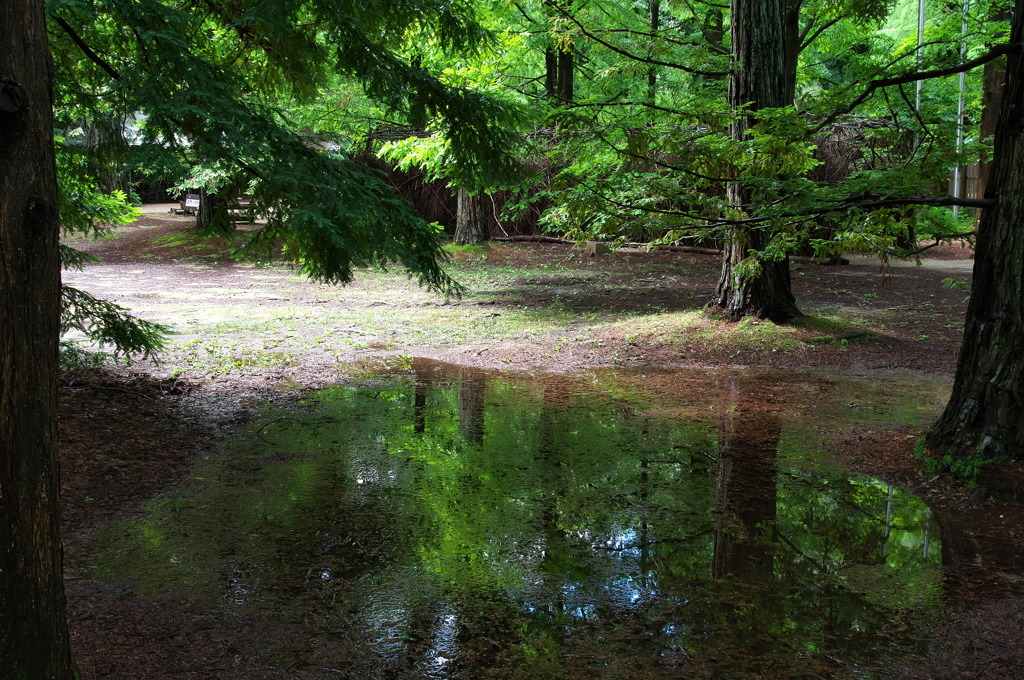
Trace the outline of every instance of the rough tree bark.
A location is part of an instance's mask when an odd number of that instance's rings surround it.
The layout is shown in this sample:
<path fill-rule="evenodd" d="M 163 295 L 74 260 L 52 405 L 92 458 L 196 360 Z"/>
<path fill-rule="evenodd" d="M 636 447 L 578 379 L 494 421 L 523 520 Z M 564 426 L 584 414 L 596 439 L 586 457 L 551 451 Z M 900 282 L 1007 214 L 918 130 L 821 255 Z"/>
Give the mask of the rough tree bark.
<path fill-rule="evenodd" d="M 785 67 L 785 0 L 731 0 L 732 62 L 729 93 L 730 104 L 734 111 L 746 106 L 748 111 L 786 106 L 792 103 L 786 100 L 788 90 Z M 792 292 L 788 257 L 778 260 L 760 259 L 760 271 L 756 276 L 742 277 L 737 266 L 751 255 L 751 250 L 764 250 L 772 235 L 763 228 L 735 227 L 723 252 L 723 266 L 718 286 L 709 306 L 725 310 L 734 321 L 749 315 L 780 322 L 801 315 Z M 731 205 L 742 206 L 749 204 L 752 196 L 750 189 L 739 182 L 730 182 L 727 193 Z M 736 140 L 744 139 L 751 124 L 750 116 L 736 115 L 731 131 Z"/>
<path fill-rule="evenodd" d="M 1006 73 L 1005 56 L 984 64 L 983 81 L 982 110 L 979 128 L 979 140 L 984 141 L 993 135 L 997 126 L 1006 79 Z M 977 191 L 977 196 L 984 196 L 989 178 L 991 166 L 991 159 L 983 159 L 979 164 Z M 994 14 L 992 21 L 1000 21 L 1010 19 L 1009 12 L 1004 9 Z M 979 228 L 983 210 L 979 209 L 976 213 L 975 229 Z"/>
<path fill-rule="evenodd" d="M 227 211 L 228 204 L 216 194 L 211 194 L 207 188 L 203 187 L 199 189 L 200 205 L 196 212 L 195 229 L 200 232 L 227 235 L 234 231 L 234 223 Z"/>
<path fill-rule="evenodd" d="M 556 94 L 560 104 L 571 104 L 574 100 L 574 76 L 575 64 L 573 51 L 570 47 L 558 53 L 558 69 L 557 90 Z"/>
<path fill-rule="evenodd" d="M 1024 455 L 1024 332 L 1024 224 L 1024 54 L 1010 54 L 1007 61 L 1007 80 L 994 141 L 993 160 L 985 197 L 996 202 L 983 213 L 976 245 L 973 284 L 953 392 L 945 411 L 925 439 L 925 446 L 939 455 L 974 461 L 1003 457 L 1019 459 Z M 1024 46 L 1024 0 L 1016 0 L 1010 42 Z"/>
<path fill-rule="evenodd" d="M 545 88 L 547 95 L 559 105 L 570 104 L 574 101 L 574 78 L 575 62 L 572 48 L 563 49 L 548 48 L 545 52 Z"/>
<path fill-rule="evenodd" d="M 795 100 L 795 93 L 801 40 L 800 15 L 802 0 L 787 0 L 784 15 L 784 67 L 786 91 L 784 97 L 787 104 L 793 104 Z"/>
<path fill-rule="evenodd" d="M 73 666 L 68 639 L 62 569 L 57 451 L 57 399 L 60 280 L 56 173 L 52 129 L 52 69 L 42 0 L 1 0 L 0 5 L 0 613 L 0 674 L 3 678 L 33 680 L 71 678 Z"/>
<path fill-rule="evenodd" d="M 488 239 L 487 224 L 487 216 L 481 200 L 481 194 L 470 195 L 464 187 L 460 187 L 457 196 L 456 228 L 453 241 L 458 245 L 479 245 Z"/>

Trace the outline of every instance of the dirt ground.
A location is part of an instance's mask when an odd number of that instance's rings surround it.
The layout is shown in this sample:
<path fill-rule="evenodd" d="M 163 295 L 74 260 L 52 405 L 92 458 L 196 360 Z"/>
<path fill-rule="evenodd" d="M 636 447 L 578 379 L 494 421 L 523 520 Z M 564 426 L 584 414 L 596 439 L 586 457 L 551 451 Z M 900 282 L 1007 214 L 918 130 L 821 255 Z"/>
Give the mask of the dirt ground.
<path fill-rule="evenodd" d="M 67 371 L 61 391 L 61 454 L 63 522 L 66 547 L 71 549 L 113 521 L 134 515 L 142 502 L 171 491 L 196 457 L 209 450 L 228 427 L 249 417 L 253 400 L 286 402 L 338 379 L 338 364 L 404 353 L 489 368 L 569 372 L 597 366 L 815 368 L 863 372 L 901 370 L 952 378 L 965 306 L 965 292 L 940 285 L 949 276 L 970 283 L 970 251 L 958 245 L 930 250 L 924 266 L 888 268 L 872 262 L 840 266 L 794 263 L 793 282 L 798 304 L 816 323 L 796 322 L 781 336 L 750 322 L 740 329 L 709 317 L 685 333 L 675 332 L 678 314 L 698 314 L 717 276 L 717 257 L 699 253 L 628 251 L 591 261 L 575 256 L 569 246 L 537 243 L 498 244 L 480 261 L 474 253 L 455 254 L 455 267 L 475 282 L 492 281 L 459 301 L 445 300 L 414 288 L 360 281 L 340 291 L 297 281 L 287 269 L 258 269 L 225 256 L 223 243 L 205 249 L 171 238 L 188 224 L 181 219 L 152 214 L 114 239 L 85 246 L 106 263 L 66 274 L 65 281 L 127 306 L 146 318 L 167 323 L 179 318 L 169 359 L 95 371 Z M 1004 521 L 1024 490 L 1021 469 L 1001 469 L 998 501 L 988 484 L 972 487 L 919 471 L 911 449 L 922 428 L 906 427 L 890 431 L 865 431 L 834 445 L 834 455 L 849 467 L 910 487 L 940 512 L 971 508 L 976 525 L 968 528 L 977 551 L 975 562 L 947 575 L 948 595 L 956 602 L 931 657 L 914 668 L 877 669 L 877 678 L 1024 678 L 1024 650 L 1019 633 L 1024 612 L 1024 587 L 1004 575 L 1009 563 L 1020 574 L 1021 535 Z M 289 677 L 260 664 L 259 650 L 245 638 L 245 623 L 195 608 L 185 597 L 154 603 L 136 597 L 127 586 L 70 577 L 67 582 L 74 648 L 85 679 Z M 213 328 L 241 346 L 263 332 L 279 338 L 276 348 L 287 346 L 288 360 L 238 362 L 228 371 L 215 361 L 199 362 L 189 351 L 210 335 Z M 422 317 L 439 327 L 412 339 L 373 319 L 387 311 L 408 316 L 425 308 L 481 320 L 481 331 L 454 336 L 440 327 L 455 317 Z M 525 333 L 517 327 L 489 335 L 487 319 L 548 310 L 555 305 L 562 314 L 554 325 Z M 204 321 L 201 315 L 221 307 L 240 316 L 295 314 L 296 305 L 317 311 L 289 328 L 245 326 L 223 315 Z M 323 324 L 340 321 L 356 342 L 326 347 Z"/>

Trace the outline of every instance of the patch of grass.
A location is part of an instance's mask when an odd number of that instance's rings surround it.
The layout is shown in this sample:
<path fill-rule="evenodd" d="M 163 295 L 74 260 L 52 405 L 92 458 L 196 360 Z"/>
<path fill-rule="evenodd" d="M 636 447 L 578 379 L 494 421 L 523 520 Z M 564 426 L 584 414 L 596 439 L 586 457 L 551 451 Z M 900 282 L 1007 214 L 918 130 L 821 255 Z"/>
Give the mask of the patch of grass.
<path fill-rule="evenodd" d="M 174 251 L 184 257 L 196 256 L 206 258 L 232 257 L 231 251 L 235 245 L 236 239 L 200 234 L 193 231 L 183 231 L 154 237 L 146 241 L 146 251 L 139 255 L 144 258 L 152 258 L 158 256 L 167 257 L 169 251 Z"/>
<path fill-rule="evenodd" d="M 705 349 L 717 349 L 727 351 L 733 356 L 742 351 L 776 351 L 799 348 L 798 330 L 793 327 L 750 318 L 744 319 L 737 323 L 728 322 L 701 311 L 687 311 L 636 317 L 614 323 L 609 327 L 620 328 L 633 336 L 646 336 L 649 340 L 662 341 L 677 344 L 695 344 Z"/>
<path fill-rule="evenodd" d="M 875 337 L 875 332 L 861 328 L 853 324 L 850 319 L 841 317 L 820 317 L 808 315 L 791 321 L 790 325 L 796 328 L 807 330 L 816 330 L 831 331 L 828 335 L 803 338 L 803 342 L 811 344 L 826 344 L 835 343 L 845 347 L 851 343 Z M 856 319 L 857 324 L 864 321 L 860 319 Z"/>
<path fill-rule="evenodd" d="M 291 353 L 284 351 L 273 351 L 277 346 L 276 341 L 265 342 L 262 348 L 247 347 L 239 343 L 218 338 L 196 339 L 186 342 L 182 350 L 180 359 L 185 366 L 176 366 L 173 372 L 179 374 L 189 369 L 204 373 L 225 374 L 240 370 L 255 368 L 261 369 L 278 366 L 287 366 L 293 364 L 294 358 Z"/>
<path fill-rule="evenodd" d="M 486 260 L 488 256 L 490 249 L 489 245 L 458 245 L 453 242 L 443 246 L 443 250 L 449 254 L 453 259 L 460 260 Z"/>
<path fill-rule="evenodd" d="M 71 340 L 61 340 L 59 344 L 59 361 L 61 370 L 89 370 L 98 371 L 106 365 L 116 361 L 116 357 L 112 354 L 107 352 L 90 350 L 81 341 Z"/>
<path fill-rule="evenodd" d="M 833 330 L 846 329 L 850 325 L 837 317 L 826 317 L 809 315 L 805 315 L 789 321 L 789 325 L 799 328 L 811 328 L 827 330 Z"/>

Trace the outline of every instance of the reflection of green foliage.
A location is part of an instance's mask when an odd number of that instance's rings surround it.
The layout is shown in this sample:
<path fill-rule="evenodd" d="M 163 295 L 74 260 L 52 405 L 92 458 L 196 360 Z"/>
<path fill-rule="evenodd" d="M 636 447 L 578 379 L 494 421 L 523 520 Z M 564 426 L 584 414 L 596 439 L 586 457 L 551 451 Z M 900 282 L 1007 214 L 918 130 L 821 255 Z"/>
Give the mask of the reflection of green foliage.
<path fill-rule="evenodd" d="M 613 638 L 628 627 L 638 641 L 622 654 L 645 654 L 670 644 L 691 654 L 748 639 L 750 655 L 779 654 L 789 663 L 824 650 L 855 662 L 887 648 L 877 635 L 891 622 L 918 627 L 940 604 L 939 545 L 925 507 L 908 492 L 864 478 L 833 477 L 792 467 L 783 458 L 777 478 L 764 486 L 774 510 L 755 518 L 723 490 L 723 470 L 715 460 L 717 428 L 669 414 L 674 395 L 643 395 L 629 376 L 603 375 L 597 392 L 560 394 L 538 383 L 436 374 L 424 385 L 403 377 L 325 390 L 309 402 L 312 414 L 276 414 L 253 428 L 254 437 L 195 470 L 203 487 L 173 508 L 167 498 L 157 500 L 134 526 L 107 534 L 144 591 L 179 583 L 199 593 L 296 611 L 311 607 L 355 620 L 391 639 L 423 638 L 416 620 L 434 620 L 441 606 L 455 618 L 457 639 L 486 637 L 517 651 L 528 678 L 562 674 L 569 637 L 575 646 Z M 712 578 L 721 545 L 730 535 L 736 552 L 767 556 Z"/>

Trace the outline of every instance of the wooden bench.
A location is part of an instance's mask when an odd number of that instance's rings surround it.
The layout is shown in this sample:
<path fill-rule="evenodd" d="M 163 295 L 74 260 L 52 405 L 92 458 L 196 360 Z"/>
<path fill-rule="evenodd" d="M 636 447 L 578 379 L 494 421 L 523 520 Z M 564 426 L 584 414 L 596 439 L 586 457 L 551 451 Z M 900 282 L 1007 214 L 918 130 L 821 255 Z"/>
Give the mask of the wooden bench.
<path fill-rule="evenodd" d="M 179 208 L 171 208 L 170 212 L 176 215 L 195 215 L 200 205 L 200 194 L 186 194 L 183 200 L 179 201 Z"/>

